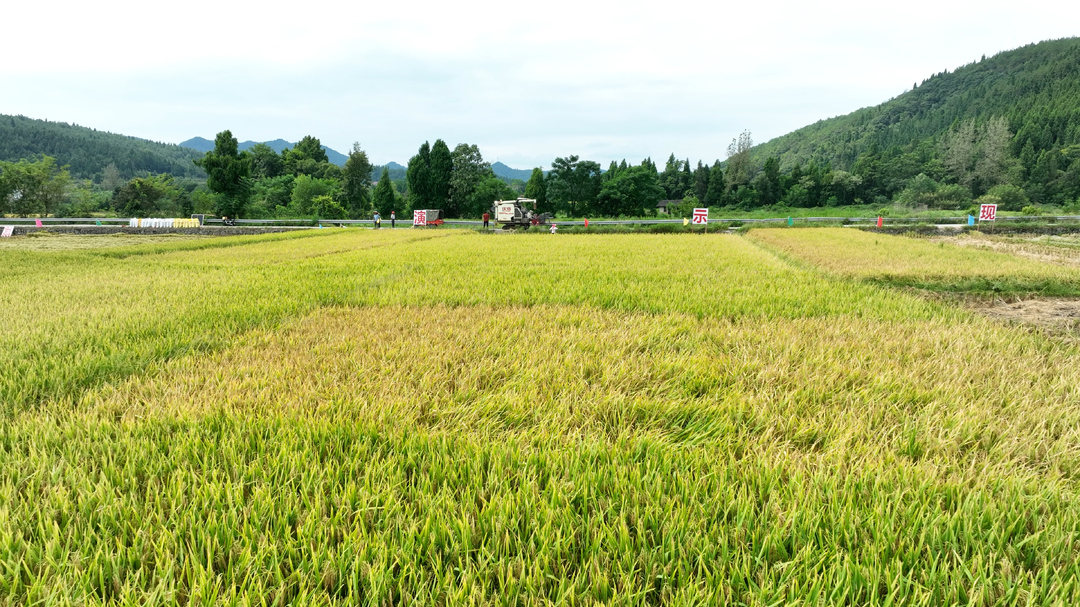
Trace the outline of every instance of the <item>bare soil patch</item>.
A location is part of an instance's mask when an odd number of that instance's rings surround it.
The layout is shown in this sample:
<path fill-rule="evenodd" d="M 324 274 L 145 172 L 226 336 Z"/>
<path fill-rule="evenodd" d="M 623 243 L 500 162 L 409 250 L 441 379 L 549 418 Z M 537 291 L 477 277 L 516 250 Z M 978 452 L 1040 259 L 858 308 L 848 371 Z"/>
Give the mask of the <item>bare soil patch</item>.
<path fill-rule="evenodd" d="M 1033 298 L 1025 299 L 1004 300 L 1002 299 L 971 301 L 966 302 L 967 307 L 988 317 L 1004 321 L 1013 322 L 1054 330 L 1075 331 L 1080 330 L 1080 299 L 1068 298 Z"/>

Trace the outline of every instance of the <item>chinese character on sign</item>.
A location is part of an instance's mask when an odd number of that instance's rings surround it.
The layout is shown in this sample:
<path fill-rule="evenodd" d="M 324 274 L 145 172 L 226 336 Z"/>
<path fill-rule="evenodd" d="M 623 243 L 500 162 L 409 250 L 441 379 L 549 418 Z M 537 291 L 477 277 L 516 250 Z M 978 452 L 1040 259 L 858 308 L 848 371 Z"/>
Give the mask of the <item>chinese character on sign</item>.
<path fill-rule="evenodd" d="M 414 211 L 414 219 L 413 226 L 427 226 L 426 217 L 426 211 Z"/>
<path fill-rule="evenodd" d="M 14 226 L 3 226 L 3 230 L 1 234 L 0 232 L 0 237 L 12 237 L 14 228 Z"/>
<path fill-rule="evenodd" d="M 696 225 L 703 225 L 707 224 L 708 214 L 708 208 L 694 208 L 692 218 L 692 223 Z"/>
<path fill-rule="evenodd" d="M 997 204 L 981 204 L 980 210 L 979 221 L 996 221 L 996 214 Z"/>

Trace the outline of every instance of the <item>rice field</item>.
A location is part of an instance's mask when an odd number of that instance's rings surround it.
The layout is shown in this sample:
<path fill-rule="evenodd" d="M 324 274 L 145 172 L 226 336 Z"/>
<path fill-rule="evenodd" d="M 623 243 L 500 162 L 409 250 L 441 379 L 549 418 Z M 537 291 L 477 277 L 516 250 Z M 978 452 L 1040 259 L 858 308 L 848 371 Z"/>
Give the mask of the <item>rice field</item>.
<path fill-rule="evenodd" d="M 1080 353 L 1075 339 L 990 320 L 892 284 L 967 285 L 966 280 L 1003 280 L 1009 285 L 1072 284 L 1068 268 L 995 251 L 838 229 L 753 231 L 748 235 L 492 235 L 473 232 L 346 229 L 67 251 L 1 252 L 0 417 L 0 605 L 1071 605 L 1080 601 Z"/>
<path fill-rule="evenodd" d="M 1032 259 L 1021 247 L 996 251 L 989 247 L 955 246 L 951 243 L 926 239 L 900 238 L 845 228 L 823 228 L 811 230 L 758 230 L 751 232 L 751 239 L 781 253 L 790 259 L 807 263 L 836 275 L 892 286 L 904 286 L 937 291 L 988 294 L 1032 294 L 1052 296 L 1080 296 L 1080 268 L 1053 263 L 1059 259 Z"/>
<path fill-rule="evenodd" d="M 1064 236 L 1042 235 L 995 235 L 975 232 L 958 237 L 940 238 L 939 240 L 958 245 L 1006 252 L 1043 262 L 1075 266 L 1080 265 L 1080 237 L 1073 235 Z"/>

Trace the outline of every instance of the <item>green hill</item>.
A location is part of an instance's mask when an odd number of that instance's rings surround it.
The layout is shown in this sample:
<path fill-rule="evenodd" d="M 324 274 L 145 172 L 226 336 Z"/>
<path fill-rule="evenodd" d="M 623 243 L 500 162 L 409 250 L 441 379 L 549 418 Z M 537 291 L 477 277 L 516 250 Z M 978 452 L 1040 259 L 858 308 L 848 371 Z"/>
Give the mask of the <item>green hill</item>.
<path fill-rule="evenodd" d="M 884 150 L 895 147 L 910 147 L 928 139 L 937 139 L 953 125 L 968 119 L 984 122 L 995 116 L 1007 117 L 1013 137 L 1013 152 L 1018 156 L 1029 142 L 1036 152 L 1080 144 L 1080 37 L 1033 44 L 972 63 L 953 71 L 936 74 L 913 89 L 885 103 L 831 119 L 823 120 L 758 146 L 754 151 L 757 158 L 780 157 L 782 169 L 811 161 L 832 163 L 835 168 L 850 168 L 861 154 L 874 147 Z"/>
<path fill-rule="evenodd" d="M 780 202 L 792 206 L 824 206 L 854 202 L 879 203 L 895 200 L 910 206 L 962 209 L 984 193 L 996 197 L 1012 211 L 1030 203 L 1080 206 L 1080 37 L 1033 44 L 935 75 L 886 103 L 818 122 L 750 149 L 745 159 L 737 154 L 724 163 L 730 168 L 736 160 L 741 172 L 730 173 L 728 183 L 740 186 L 723 198 L 724 203 L 749 208 Z"/>
<path fill-rule="evenodd" d="M 205 177 L 204 172 L 192 163 L 193 159 L 202 157 L 202 153 L 175 145 L 154 142 L 134 137 L 119 135 L 70 124 L 33 119 L 22 116 L 0 115 L 0 160 L 13 161 L 45 155 L 55 157 L 60 165 L 70 165 L 70 173 L 77 178 L 92 178 L 101 173 L 105 166 L 114 162 L 123 177 L 128 178 L 138 175 L 168 173 L 175 176 Z"/>
<path fill-rule="evenodd" d="M 530 178 L 532 174 L 532 169 L 515 169 L 508 166 L 503 163 L 497 161 L 491 164 L 491 169 L 496 176 L 508 181 L 515 179 L 519 179 L 527 182 Z"/>

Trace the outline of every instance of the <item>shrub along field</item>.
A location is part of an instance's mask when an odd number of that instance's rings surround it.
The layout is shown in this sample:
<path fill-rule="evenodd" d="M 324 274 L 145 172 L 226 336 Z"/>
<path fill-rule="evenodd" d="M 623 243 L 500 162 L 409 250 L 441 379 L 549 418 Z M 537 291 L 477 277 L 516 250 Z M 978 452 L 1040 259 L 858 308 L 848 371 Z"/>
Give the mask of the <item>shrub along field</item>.
<path fill-rule="evenodd" d="M 1009 285 L 1077 284 L 1064 269 L 998 252 L 844 230 L 776 230 L 737 235 L 623 235 L 558 237 L 347 229 L 61 252 L 5 251 L 0 299 L 7 328 L 0 346 L 0 604 L 364 605 L 421 604 L 1069 605 L 1079 601 L 1080 353 L 1074 340 L 1002 324 L 886 286 L 882 275 L 939 288 L 989 277 Z"/>

